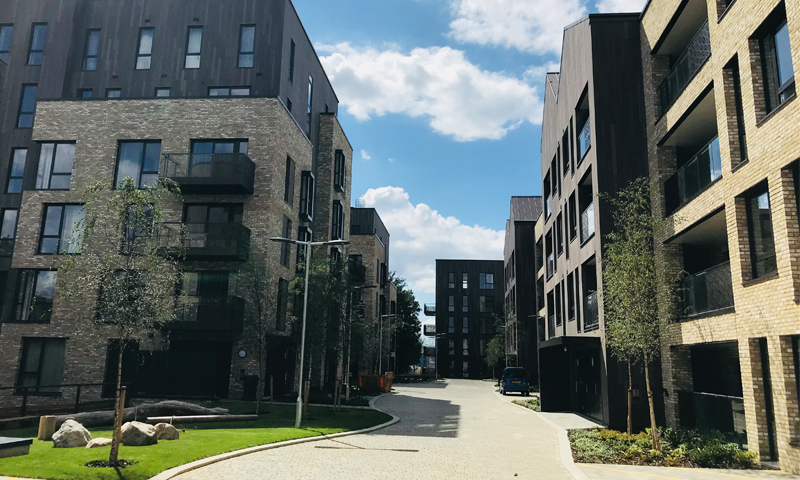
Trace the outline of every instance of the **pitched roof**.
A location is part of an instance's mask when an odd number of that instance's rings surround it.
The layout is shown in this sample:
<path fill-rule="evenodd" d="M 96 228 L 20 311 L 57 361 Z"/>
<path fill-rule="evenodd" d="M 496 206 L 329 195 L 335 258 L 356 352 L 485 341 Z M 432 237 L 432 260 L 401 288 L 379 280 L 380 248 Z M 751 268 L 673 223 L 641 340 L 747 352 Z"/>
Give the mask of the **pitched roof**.
<path fill-rule="evenodd" d="M 510 219 L 513 221 L 536 221 L 542 213 L 543 209 L 543 198 L 540 196 L 511 196 L 511 214 Z"/>

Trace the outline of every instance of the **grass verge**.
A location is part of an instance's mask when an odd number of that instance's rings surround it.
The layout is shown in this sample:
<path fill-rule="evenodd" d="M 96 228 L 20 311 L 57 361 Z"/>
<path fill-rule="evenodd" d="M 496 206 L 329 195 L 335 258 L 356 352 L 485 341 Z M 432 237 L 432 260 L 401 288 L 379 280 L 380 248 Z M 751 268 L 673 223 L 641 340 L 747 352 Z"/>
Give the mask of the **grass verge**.
<path fill-rule="evenodd" d="M 54 449 L 52 442 L 34 440 L 29 456 L 0 459 L 0 476 L 76 480 L 144 480 L 170 468 L 215 455 L 254 446 L 295 439 L 362 429 L 383 423 L 391 419 L 389 415 L 373 410 L 343 410 L 337 413 L 328 408 L 309 408 L 309 417 L 301 429 L 293 429 L 295 410 L 293 406 L 283 405 L 266 405 L 270 413 L 261 414 L 257 422 L 242 422 L 180 425 L 176 423 L 176 427 L 185 429 L 178 441 L 163 441 L 148 447 L 121 447 L 119 458 L 139 463 L 121 470 L 84 467 L 85 463 L 97 460 L 107 460 L 110 447 L 91 449 L 82 448 L 66 449 Z M 0 432 L 4 436 L 35 437 L 36 429 Z M 102 437 L 111 438 L 111 431 L 106 428 L 90 429 L 93 438 Z"/>
<path fill-rule="evenodd" d="M 538 397 L 533 397 L 533 398 L 522 400 L 514 400 L 513 403 L 527 408 L 532 410 L 536 412 L 540 412 L 541 408 L 540 401 Z"/>

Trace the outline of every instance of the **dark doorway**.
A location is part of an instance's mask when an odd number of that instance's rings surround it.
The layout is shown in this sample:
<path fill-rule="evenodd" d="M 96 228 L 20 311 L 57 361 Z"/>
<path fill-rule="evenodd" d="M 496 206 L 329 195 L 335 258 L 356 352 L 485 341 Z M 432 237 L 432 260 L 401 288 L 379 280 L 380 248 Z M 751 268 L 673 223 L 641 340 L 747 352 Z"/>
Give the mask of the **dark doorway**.
<path fill-rule="evenodd" d="M 778 456 L 773 398 L 771 383 L 771 376 L 768 351 L 766 338 L 758 338 L 762 373 L 765 410 L 767 425 L 769 456 L 769 461 L 778 461 Z"/>
<path fill-rule="evenodd" d="M 269 385 L 270 377 L 272 377 L 273 387 L 275 395 L 281 395 L 293 393 L 296 351 L 292 342 L 287 338 L 283 337 L 279 337 L 271 341 L 267 349 L 267 354 L 265 391 L 265 395 L 269 395 Z"/>
<path fill-rule="evenodd" d="M 603 408 L 602 401 L 601 368 L 599 354 L 598 350 L 593 349 L 576 351 L 574 356 L 576 391 L 576 410 L 581 413 L 588 416 L 602 421 L 602 412 Z"/>

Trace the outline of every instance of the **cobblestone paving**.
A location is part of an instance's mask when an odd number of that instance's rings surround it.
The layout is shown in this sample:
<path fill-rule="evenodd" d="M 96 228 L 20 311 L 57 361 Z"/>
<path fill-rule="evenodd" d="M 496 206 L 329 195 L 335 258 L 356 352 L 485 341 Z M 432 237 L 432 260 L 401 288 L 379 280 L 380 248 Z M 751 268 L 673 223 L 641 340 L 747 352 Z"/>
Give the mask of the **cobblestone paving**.
<path fill-rule="evenodd" d="M 286 447 L 255 453 L 216 463 L 177 477 L 182 480 L 235 479 L 239 480 L 260 479 L 312 480 L 341 478 L 354 480 L 401 479 L 419 480 L 456 479 L 537 479 L 570 480 L 574 477 L 560 464 L 557 431 L 534 415 L 495 396 L 492 383 L 464 380 L 451 380 L 434 384 L 398 385 L 395 393 L 377 400 L 378 408 L 402 418 L 400 422 L 390 427 L 371 433 Z"/>

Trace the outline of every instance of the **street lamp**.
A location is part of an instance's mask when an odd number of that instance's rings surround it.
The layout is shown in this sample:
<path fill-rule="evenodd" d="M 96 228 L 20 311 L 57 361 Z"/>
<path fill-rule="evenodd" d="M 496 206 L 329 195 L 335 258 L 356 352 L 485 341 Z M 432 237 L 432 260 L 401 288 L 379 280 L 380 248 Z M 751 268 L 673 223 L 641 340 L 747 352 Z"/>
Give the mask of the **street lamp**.
<path fill-rule="evenodd" d="M 296 411 L 295 428 L 300 428 L 302 413 L 302 393 L 304 365 L 304 354 L 306 327 L 307 308 L 309 277 L 311 250 L 311 246 L 335 246 L 348 244 L 349 242 L 342 240 L 336 240 L 324 242 L 315 242 L 295 240 L 279 237 L 274 237 L 269 240 L 277 242 L 293 244 L 305 247 L 305 268 L 304 295 L 302 323 L 300 362 L 300 375 Z"/>

